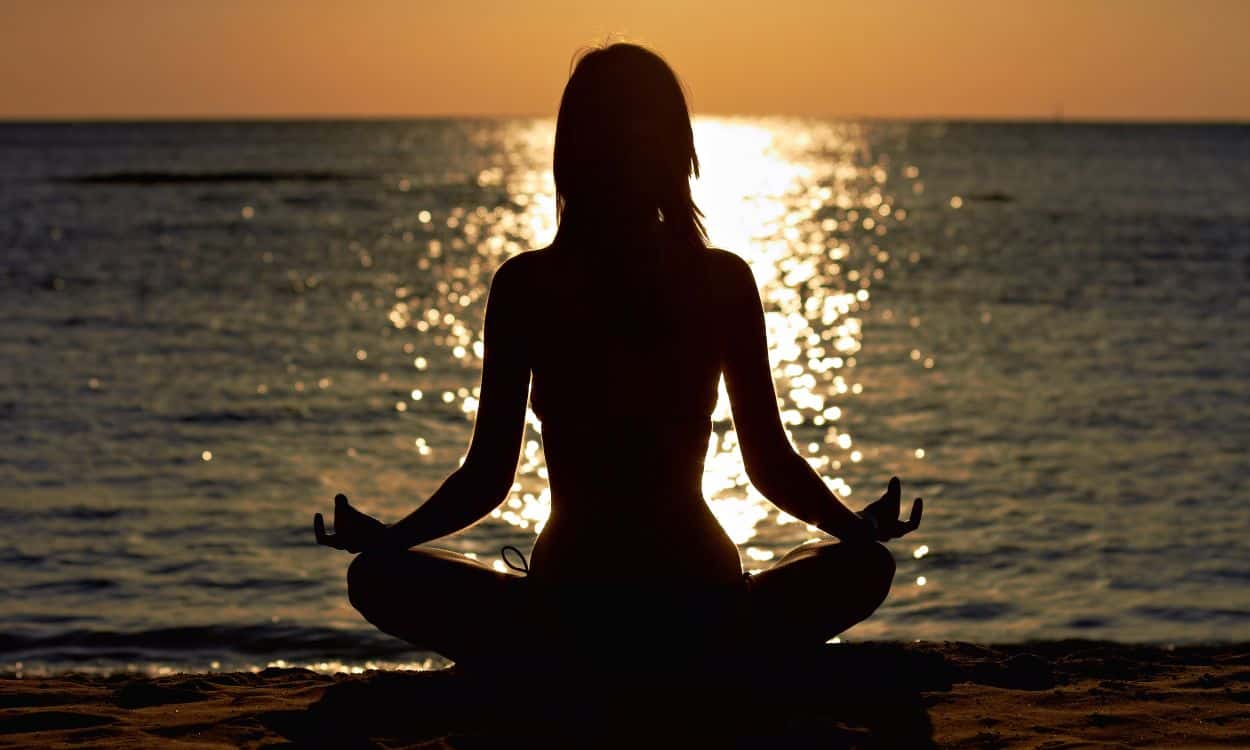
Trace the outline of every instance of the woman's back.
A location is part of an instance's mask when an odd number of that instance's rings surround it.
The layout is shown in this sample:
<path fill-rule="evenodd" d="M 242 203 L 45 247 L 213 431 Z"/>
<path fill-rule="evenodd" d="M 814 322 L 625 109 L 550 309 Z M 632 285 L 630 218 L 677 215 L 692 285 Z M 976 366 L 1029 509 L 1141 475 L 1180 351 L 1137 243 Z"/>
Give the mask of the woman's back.
<path fill-rule="evenodd" d="M 613 242 L 598 247 L 559 245 L 520 257 L 527 300 L 523 342 L 532 371 L 531 404 L 540 420 L 552 494 L 552 514 L 533 552 L 536 576 L 642 578 L 660 568 L 681 578 L 728 583 L 742 575 L 736 550 L 707 508 L 701 493 L 702 475 L 726 341 L 724 325 L 734 293 L 727 270 L 728 254 L 717 250 L 673 246 L 654 235 L 646 247 Z M 617 543 L 636 549 L 624 560 Z"/>
<path fill-rule="evenodd" d="M 749 266 L 737 256 L 709 248 L 688 180 L 699 175 L 689 111 L 676 76 L 658 55 L 635 45 L 615 44 L 582 55 L 565 88 L 556 127 L 553 167 L 560 226 L 552 247 L 520 254 L 504 263 L 493 278 L 485 313 L 482 381 L 473 437 L 462 465 L 417 509 L 390 527 L 354 509 L 342 494 L 335 498 L 335 532 L 329 535 L 319 513 L 313 529 L 319 543 L 363 553 L 348 568 L 348 592 L 353 605 L 382 630 L 460 661 L 503 662 L 496 622 L 501 611 L 531 628 L 525 640 L 565 654 L 578 668 L 600 655 L 606 638 L 614 658 L 629 664 L 651 662 L 623 655 L 622 647 L 647 656 L 651 645 L 670 655 L 716 654 L 715 645 L 758 636 L 794 644 L 819 644 L 874 611 L 888 590 L 895 566 L 888 550 L 872 542 L 906 534 L 920 524 L 919 500 L 908 523 L 899 522 L 899 482 L 859 517 L 842 504 L 790 442 L 777 408 L 760 299 Z M 701 498 L 702 471 L 722 372 L 747 475 L 756 487 L 786 513 L 854 543 L 809 543 L 789 552 L 767 571 L 744 579 L 736 548 Z M 534 545 L 529 577 L 510 575 L 456 552 L 425 546 L 483 519 L 511 494 L 529 401 L 540 418 L 552 494 L 551 514 Z M 410 607 L 417 588 L 432 607 Z"/>

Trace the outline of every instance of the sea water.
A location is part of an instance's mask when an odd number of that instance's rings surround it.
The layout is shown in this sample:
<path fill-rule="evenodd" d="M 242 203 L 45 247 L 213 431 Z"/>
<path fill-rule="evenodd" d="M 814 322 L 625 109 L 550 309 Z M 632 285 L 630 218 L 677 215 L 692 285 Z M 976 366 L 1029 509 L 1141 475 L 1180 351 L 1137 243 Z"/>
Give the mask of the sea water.
<path fill-rule="evenodd" d="M 506 257 L 544 245 L 555 234 L 551 120 L 423 120 L 419 121 L 10 124 L 0 126 L 0 409 L 0 669 L 23 673 L 70 668 L 166 670 L 309 664 L 330 668 L 441 663 L 375 631 L 350 608 L 345 595 L 346 554 L 314 545 L 310 519 L 340 491 L 387 522 L 426 499 L 464 455 L 479 395 L 481 313 L 492 272 Z M 1250 128 L 1238 126 L 854 122 L 700 117 L 695 132 L 704 172 L 694 189 L 714 243 L 748 259 L 761 289 L 783 418 L 797 448 L 853 509 L 875 499 L 893 474 L 927 502 L 923 529 L 890 545 L 899 564 L 892 594 L 878 613 L 842 640 L 1091 638 L 1174 643 L 1250 638 Z M 706 460 L 705 495 L 752 571 L 821 534 L 776 509 L 748 484 L 723 396 Z M 530 546 L 546 518 L 548 495 L 538 424 L 531 415 L 513 493 L 485 521 L 444 543 L 496 566 L 501 545 Z M 409 597 L 416 616 L 441 608 L 413 580 Z M 601 449 L 624 450 L 605 421 Z M 501 612 L 498 639 L 514 639 Z"/>

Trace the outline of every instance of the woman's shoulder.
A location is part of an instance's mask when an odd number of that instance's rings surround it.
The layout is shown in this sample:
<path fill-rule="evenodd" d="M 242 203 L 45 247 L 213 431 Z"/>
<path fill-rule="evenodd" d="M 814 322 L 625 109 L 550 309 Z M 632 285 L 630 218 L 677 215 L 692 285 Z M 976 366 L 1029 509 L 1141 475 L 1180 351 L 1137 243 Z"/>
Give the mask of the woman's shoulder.
<path fill-rule="evenodd" d="M 550 252 L 548 248 L 533 250 L 523 251 L 504 260 L 495 271 L 491 282 L 492 286 L 503 285 L 524 284 L 528 279 L 532 279 L 537 268 L 543 261 L 543 254 Z"/>
<path fill-rule="evenodd" d="M 748 264 L 741 256 L 728 250 L 712 246 L 710 246 L 705 249 L 705 258 L 708 258 L 708 262 L 727 272 L 733 272 L 737 269 L 745 268 L 749 268 Z"/>
<path fill-rule="evenodd" d="M 550 252 L 550 247 L 521 251 L 505 259 L 500 265 L 496 272 L 497 273 L 505 272 L 505 269 L 510 269 L 510 272 L 517 273 L 522 270 L 531 268 L 536 263 L 541 262 L 541 258 Z"/>
<path fill-rule="evenodd" d="M 524 251 L 508 258 L 496 269 L 491 286 L 503 286 L 533 289 L 545 279 L 559 277 L 572 270 L 576 263 L 569 263 L 576 258 L 570 253 L 554 245 L 538 249 Z M 740 255 L 713 246 L 700 249 L 686 259 L 695 260 L 693 267 L 705 282 L 710 282 L 718 287 L 737 291 L 747 287 L 755 290 L 756 284 L 750 265 Z"/>
<path fill-rule="evenodd" d="M 748 284 L 754 289 L 756 285 L 753 272 L 748 262 L 740 256 L 730 251 L 709 246 L 706 251 L 706 265 L 710 274 L 718 281 L 731 288 L 736 288 Z"/>

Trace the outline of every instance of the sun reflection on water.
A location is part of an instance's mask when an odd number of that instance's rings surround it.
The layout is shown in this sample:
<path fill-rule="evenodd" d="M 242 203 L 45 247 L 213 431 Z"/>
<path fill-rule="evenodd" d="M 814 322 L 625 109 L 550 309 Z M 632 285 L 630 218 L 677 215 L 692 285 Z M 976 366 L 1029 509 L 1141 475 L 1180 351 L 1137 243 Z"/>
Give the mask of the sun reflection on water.
<path fill-rule="evenodd" d="M 861 125 L 803 121 L 698 118 L 694 133 L 704 175 L 693 183 L 694 198 L 704 212 L 712 243 L 742 256 L 752 267 L 764 303 L 769 344 L 783 422 L 793 442 L 835 494 L 847 499 L 854 491 L 839 470 L 864 458 L 848 429 L 841 428 L 843 412 L 864 389 L 855 371 L 873 285 L 886 277 L 893 256 L 885 238 L 908 214 L 891 189 L 889 164 L 884 157 L 874 160 Z M 417 248 L 417 266 L 428 274 L 427 289 L 412 281 L 395 287 L 386 319 L 408 337 L 404 351 L 411 363 L 396 411 L 437 408 L 471 421 L 476 413 L 480 391 L 464 384 L 474 382 L 483 352 L 479 322 L 490 275 L 505 258 L 549 243 L 555 232 L 555 193 L 549 158 L 555 133 L 549 120 L 510 124 L 502 136 L 506 163 L 485 167 L 469 178 L 473 187 L 497 198 L 491 205 L 457 205 L 441 213 L 421 207 L 412 229 L 401 236 Z M 747 481 L 723 383 L 706 456 L 703 489 L 712 510 L 735 543 L 743 546 L 747 568 L 761 567 L 790 546 L 817 537 L 814 529 L 775 509 Z M 507 500 L 491 517 L 522 532 L 539 533 L 548 518 L 550 498 L 537 418 L 530 410 L 516 482 Z M 407 438 L 422 461 L 440 458 L 426 435 Z M 920 173 L 908 166 L 900 178 L 915 183 Z"/>
<path fill-rule="evenodd" d="M 864 138 L 857 126 L 735 120 L 700 120 L 696 126 L 696 140 L 705 174 L 694 186 L 696 201 L 705 211 L 712 243 L 742 255 L 752 266 L 764 302 L 772 368 L 777 382 L 782 418 L 793 441 L 834 492 L 845 499 L 853 489 L 838 473 L 841 454 L 854 463 L 862 459 L 849 433 L 838 428 L 843 402 L 863 391 L 852 372 L 863 340 L 860 312 L 869 306 L 871 282 L 882 279 L 890 254 L 880 246 L 890 224 L 906 217 L 886 188 L 888 173 L 879 163 L 863 164 Z M 776 509 L 749 485 L 738 449 L 723 385 L 714 416 L 716 427 L 707 455 L 704 491 L 713 511 L 737 543 L 789 545 L 801 540 L 785 534 L 757 540 L 759 524 L 772 516 L 780 527 L 795 520 Z M 771 559 L 778 549 L 747 548 L 748 566 Z"/>

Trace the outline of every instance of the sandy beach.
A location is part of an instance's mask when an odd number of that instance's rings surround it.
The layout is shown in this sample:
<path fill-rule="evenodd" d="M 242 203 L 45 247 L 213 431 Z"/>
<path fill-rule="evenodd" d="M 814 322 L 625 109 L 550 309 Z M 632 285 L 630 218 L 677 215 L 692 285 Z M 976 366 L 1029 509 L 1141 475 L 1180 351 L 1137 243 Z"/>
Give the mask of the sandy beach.
<path fill-rule="evenodd" d="M 301 669 L 269 669 L 256 673 L 183 674 L 156 678 L 72 674 L 0 680 L 0 747 L 85 747 L 250 747 L 271 745 L 458 748 L 570 745 L 685 746 L 707 737 L 723 747 L 873 747 L 888 746 L 989 747 L 1242 747 L 1250 745 L 1250 644 L 1173 649 L 1094 642 L 1064 641 L 992 647 L 964 643 L 864 644 L 828 647 L 805 662 L 803 674 L 766 686 L 735 685 L 698 694 L 675 689 L 668 695 L 659 669 L 644 690 L 672 713 L 654 720 L 605 693 L 583 694 L 577 713 L 544 718 L 537 675 L 516 675 L 491 687 L 447 671 L 324 675 Z"/>

